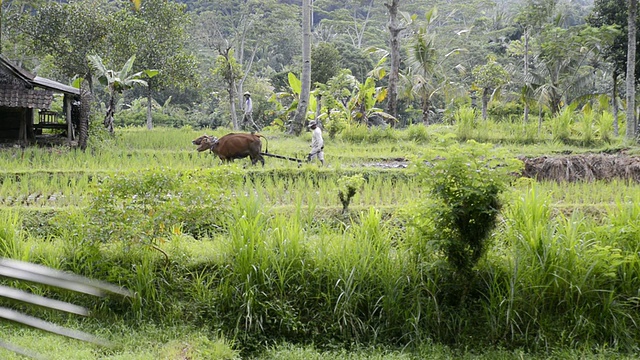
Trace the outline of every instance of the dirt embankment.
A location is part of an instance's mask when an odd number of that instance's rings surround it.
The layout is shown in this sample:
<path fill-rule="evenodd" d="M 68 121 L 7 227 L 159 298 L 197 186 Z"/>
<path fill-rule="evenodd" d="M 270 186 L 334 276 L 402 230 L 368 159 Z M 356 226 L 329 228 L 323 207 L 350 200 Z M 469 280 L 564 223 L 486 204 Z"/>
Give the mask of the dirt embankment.
<path fill-rule="evenodd" d="M 588 154 L 557 156 L 545 156 L 533 158 L 521 158 L 524 164 L 523 176 L 538 179 L 536 180 L 566 181 L 570 182 L 579 181 L 611 180 L 616 179 L 625 179 L 640 182 L 640 157 L 626 155 L 622 153 L 616 154 Z"/>
<path fill-rule="evenodd" d="M 622 152 L 614 154 L 589 154 L 544 156 L 532 158 L 520 157 L 524 164 L 522 176 L 541 180 L 563 182 L 623 179 L 640 182 L 640 156 L 631 156 Z M 409 163 L 405 158 L 383 160 L 359 165 L 366 167 L 391 168 L 407 168 Z"/>

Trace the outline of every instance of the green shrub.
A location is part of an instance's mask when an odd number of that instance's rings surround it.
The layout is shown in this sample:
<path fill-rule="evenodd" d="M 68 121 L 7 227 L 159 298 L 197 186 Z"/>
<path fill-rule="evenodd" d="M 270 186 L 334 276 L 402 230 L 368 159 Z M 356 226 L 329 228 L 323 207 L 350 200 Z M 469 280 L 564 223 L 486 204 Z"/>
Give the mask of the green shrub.
<path fill-rule="evenodd" d="M 87 235 L 92 242 L 102 242 L 121 241 L 132 244 L 152 244 L 159 239 L 183 231 L 198 236 L 219 227 L 222 223 L 228 197 L 222 189 L 231 183 L 239 181 L 239 177 L 227 168 L 207 171 L 181 172 L 164 169 L 136 173 L 114 174 L 103 179 L 101 185 L 95 193 L 87 212 L 90 222 L 89 231 Z"/>
<path fill-rule="evenodd" d="M 497 121 L 509 120 L 515 117 L 521 117 L 524 111 L 522 102 L 513 102 L 491 101 L 488 105 L 487 110 L 488 116 L 489 116 Z"/>
<path fill-rule="evenodd" d="M 419 177 L 429 190 L 430 198 L 425 203 L 421 217 L 427 218 L 426 227 L 420 226 L 425 230 L 425 235 L 445 257 L 452 270 L 464 276 L 468 275 L 486 250 L 486 241 L 496 223 L 500 206 L 499 195 L 506 187 L 517 168 L 522 163 L 509 157 L 502 151 L 495 149 L 489 144 L 479 144 L 471 141 L 465 145 L 455 145 L 447 147 L 445 158 L 433 152 L 417 163 Z"/>
<path fill-rule="evenodd" d="M 338 191 L 338 195 L 339 199 L 342 204 L 343 208 L 343 213 L 347 213 L 350 202 L 354 195 L 356 194 L 357 190 L 361 188 L 364 183 L 364 177 L 360 174 L 350 176 L 344 176 L 338 179 L 337 184 Z"/>
<path fill-rule="evenodd" d="M 376 126 L 368 127 L 363 124 L 353 124 L 346 127 L 341 133 L 342 140 L 353 143 L 376 143 L 387 140 L 392 141 L 397 139 L 398 137 L 397 131 L 390 127 L 380 127 Z"/>
<path fill-rule="evenodd" d="M 330 139 L 334 139 L 336 135 L 341 133 L 348 125 L 347 119 L 344 117 L 342 112 L 335 111 L 329 116 L 326 114 L 321 115 L 320 119 L 321 119 L 323 126 L 327 133 Z"/>
<path fill-rule="evenodd" d="M 584 146 L 588 146 L 592 144 L 595 139 L 594 115 L 592 111 L 588 110 L 590 111 L 585 111 L 580 115 L 579 120 L 580 129 L 582 144 Z"/>
<path fill-rule="evenodd" d="M 398 136 L 395 130 L 389 126 L 384 127 L 378 126 L 373 126 L 369 128 L 369 133 L 367 139 L 367 143 L 377 143 L 383 141 L 395 141 L 398 137 Z"/>

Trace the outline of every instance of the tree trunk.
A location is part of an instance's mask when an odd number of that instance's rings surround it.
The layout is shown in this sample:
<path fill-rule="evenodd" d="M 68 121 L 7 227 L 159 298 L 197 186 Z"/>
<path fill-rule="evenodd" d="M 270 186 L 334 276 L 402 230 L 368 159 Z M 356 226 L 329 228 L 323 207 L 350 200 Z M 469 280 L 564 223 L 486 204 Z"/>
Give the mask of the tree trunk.
<path fill-rule="evenodd" d="M 106 114 L 103 122 L 106 129 L 112 134 L 114 133 L 114 124 L 115 102 L 115 93 L 111 92 L 110 97 L 108 105 Z"/>
<path fill-rule="evenodd" d="M 553 84 L 554 88 L 550 92 L 550 106 L 553 117 L 554 116 L 560 113 L 562 100 L 561 95 L 556 92 L 555 90 L 557 84 Z"/>
<path fill-rule="evenodd" d="M 152 100 L 153 102 L 151 86 L 147 86 L 147 102 L 146 121 L 147 129 L 150 129 L 149 130 L 153 129 L 152 116 Z"/>
<path fill-rule="evenodd" d="M 612 93 L 611 98 L 612 96 L 611 102 L 613 118 L 614 136 L 619 136 L 618 112 L 617 99 L 618 94 L 617 85 L 617 81 L 618 75 L 615 69 L 612 73 L 613 79 Z"/>
<path fill-rule="evenodd" d="M 429 125 L 429 110 L 430 104 L 429 97 L 427 96 L 423 96 L 422 103 L 422 111 L 423 123 L 425 126 Z"/>
<path fill-rule="evenodd" d="M 89 89 L 89 84 L 85 82 L 82 82 L 81 89 L 81 103 L 80 108 L 79 131 L 79 135 L 78 144 L 81 150 L 85 151 L 87 147 L 88 137 L 89 117 L 91 109 L 92 95 Z"/>
<path fill-rule="evenodd" d="M 636 30 L 637 0 L 629 0 L 628 23 L 628 40 L 627 63 L 626 86 L 626 95 L 627 101 L 626 118 L 627 122 L 626 129 L 626 139 L 635 139 L 637 130 L 635 111 L 635 73 L 636 51 Z"/>
<path fill-rule="evenodd" d="M 236 112 L 235 97 L 236 97 L 235 92 L 235 85 L 231 84 L 230 83 L 228 89 L 230 108 L 232 120 L 232 123 L 234 131 L 238 131 L 240 129 L 239 126 Z"/>
<path fill-rule="evenodd" d="M 483 89 L 482 100 L 482 116 L 483 120 L 486 120 L 487 118 L 487 110 L 489 98 L 489 88 L 485 88 Z"/>
<path fill-rule="evenodd" d="M 525 92 L 523 93 L 524 101 L 524 109 L 523 120 L 526 126 L 528 122 L 529 112 L 529 108 L 528 99 L 526 98 L 527 94 L 528 86 L 528 64 L 529 60 L 528 53 L 528 46 L 529 46 L 528 42 L 529 32 L 528 28 L 526 28 L 524 34 L 524 68 Z"/>
<path fill-rule="evenodd" d="M 540 134 L 542 130 L 543 118 L 542 106 L 539 106 L 538 109 L 538 125 L 537 132 L 538 136 Z M 525 135 L 526 133 L 526 126 L 525 128 Z"/>
<path fill-rule="evenodd" d="M 398 25 L 397 14 L 398 16 L 398 8 L 400 0 L 391 0 L 391 4 L 384 3 L 389 12 L 389 17 L 388 28 L 390 32 L 390 56 L 391 66 L 389 75 L 388 88 L 388 107 L 387 112 L 391 115 L 397 118 L 398 114 L 397 104 L 398 92 L 397 88 L 399 79 L 400 55 L 400 44 L 399 35 L 403 28 Z"/>
<path fill-rule="evenodd" d="M 322 95 L 320 94 L 319 93 L 316 97 L 316 112 L 315 119 L 319 124 L 320 122 L 319 118 L 321 114 L 322 102 Z M 320 123 L 320 128 L 323 129 L 325 128 Z"/>
<path fill-rule="evenodd" d="M 289 130 L 291 134 L 300 135 L 305 124 L 310 94 L 311 72 L 311 44 L 310 3 L 311 0 L 302 0 L 302 10 L 303 14 L 302 18 L 303 34 L 302 59 L 301 90 L 300 97 L 291 129 Z"/>

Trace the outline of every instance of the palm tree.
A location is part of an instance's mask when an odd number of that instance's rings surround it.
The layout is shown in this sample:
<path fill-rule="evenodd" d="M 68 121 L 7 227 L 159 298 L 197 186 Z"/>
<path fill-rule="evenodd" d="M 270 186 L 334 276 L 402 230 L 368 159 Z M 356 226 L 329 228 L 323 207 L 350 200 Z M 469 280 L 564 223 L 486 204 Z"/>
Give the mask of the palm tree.
<path fill-rule="evenodd" d="M 114 133 L 114 117 L 116 102 L 116 96 L 125 90 L 130 88 L 137 84 L 147 86 L 147 82 L 142 77 L 151 78 L 159 73 L 157 70 L 146 70 L 130 75 L 135 59 L 135 55 L 129 58 L 123 67 L 120 71 L 111 70 L 106 67 L 99 55 L 89 55 L 88 59 L 97 72 L 98 79 L 102 85 L 107 86 L 109 94 L 109 102 L 104 120 L 104 124 L 110 133 Z"/>
<path fill-rule="evenodd" d="M 412 84 L 411 92 L 417 94 L 421 101 L 422 116 L 424 125 L 429 125 L 429 110 L 431 106 L 431 98 L 436 91 L 436 86 L 433 85 L 433 75 L 434 69 L 437 64 L 437 51 L 434 44 L 434 37 L 427 32 L 427 25 L 419 28 L 413 39 L 409 52 L 409 57 L 408 62 L 410 66 L 410 72 L 409 77 Z M 428 20 L 431 15 L 427 15 Z"/>

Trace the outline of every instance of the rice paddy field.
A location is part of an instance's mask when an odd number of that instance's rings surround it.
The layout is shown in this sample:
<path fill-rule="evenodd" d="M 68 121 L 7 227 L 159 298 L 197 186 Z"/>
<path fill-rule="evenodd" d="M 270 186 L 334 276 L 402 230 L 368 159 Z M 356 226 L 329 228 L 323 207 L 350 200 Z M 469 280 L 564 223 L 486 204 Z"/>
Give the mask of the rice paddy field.
<path fill-rule="evenodd" d="M 640 328 L 640 184 L 627 178 L 585 181 L 539 180 L 522 176 L 522 157 L 615 152 L 632 158 L 638 149 L 617 139 L 587 146 L 544 139 L 529 141 L 510 137 L 509 130 L 476 133 L 463 143 L 452 128 L 415 126 L 408 129 L 365 130 L 325 140 L 326 166 L 267 157 L 265 166 L 251 166 L 248 158 L 224 165 L 210 153 L 197 153 L 191 141 L 204 133 L 222 136 L 229 130 L 158 129 L 118 129 L 115 136 L 94 136 L 86 152 L 66 147 L 2 148 L 0 157 L 0 257 L 33 262 L 126 287 L 134 295 L 97 298 L 16 281 L 2 280 L 3 284 L 84 306 L 92 312 L 85 318 L 23 305 L 0 298 L 0 304 L 108 340 L 112 346 L 99 346 L 45 332 L 8 321 L 0 321 L 0 341 L 42 354 L 51 359 L 637 359 Z M 296 137 L 266 132 L 268 153 L 303 159 L 309 151 L 310 133 Z M 20 359 L 22 355 L 0 348 L 1 359 Z"/>

